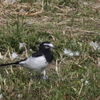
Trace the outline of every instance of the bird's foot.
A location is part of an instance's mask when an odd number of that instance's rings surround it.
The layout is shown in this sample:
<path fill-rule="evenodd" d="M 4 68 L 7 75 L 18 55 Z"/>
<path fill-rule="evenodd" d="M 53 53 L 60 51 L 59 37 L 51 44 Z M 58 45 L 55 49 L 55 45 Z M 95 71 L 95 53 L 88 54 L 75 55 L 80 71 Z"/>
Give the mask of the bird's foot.
<path fill-rule="evenodd" d="M 43 78 L 42 79 L 46 80 L 47 78 L 48 80 L 48 76 L 46 75 L 41 77 Z"/>

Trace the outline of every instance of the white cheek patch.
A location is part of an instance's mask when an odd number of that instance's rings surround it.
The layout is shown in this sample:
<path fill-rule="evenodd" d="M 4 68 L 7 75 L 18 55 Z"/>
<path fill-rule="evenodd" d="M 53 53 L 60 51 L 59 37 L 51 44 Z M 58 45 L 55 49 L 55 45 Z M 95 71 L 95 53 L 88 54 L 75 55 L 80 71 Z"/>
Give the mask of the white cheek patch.
<path fill-rule="evenodd" d="M 45 43 L 43 44 L 53 48 L 54 47 L 52 43 L 47 44 L 49 43 Z"/>

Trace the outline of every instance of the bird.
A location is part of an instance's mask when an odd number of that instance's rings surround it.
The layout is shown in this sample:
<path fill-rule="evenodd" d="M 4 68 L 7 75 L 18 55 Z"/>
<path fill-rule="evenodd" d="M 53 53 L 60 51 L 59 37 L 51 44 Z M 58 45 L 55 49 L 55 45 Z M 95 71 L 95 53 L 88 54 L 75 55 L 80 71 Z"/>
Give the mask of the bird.
<path fill-rule="evenodd" d="M 12 63 L 1 64 L 0 66 L 4 66 L 15 65 L 21 66 L 26 68 L 30 70 L 28 71 L 32 71 L 30 72 L 35 71 L 43 74 L 43 77 L 41 78 L 46 79 L 49 77 L 46 75 L 46 71 L 45 68 L 49 66 L 49 65 L 52 61 L 54 59 L 52 50 L 50 49 L 54 48 L 54 45 L 50 42 L 47 41 L 45 42 L 40 43 L 39 48 L 37 51 L 28 57 L 22 60 Z"/>

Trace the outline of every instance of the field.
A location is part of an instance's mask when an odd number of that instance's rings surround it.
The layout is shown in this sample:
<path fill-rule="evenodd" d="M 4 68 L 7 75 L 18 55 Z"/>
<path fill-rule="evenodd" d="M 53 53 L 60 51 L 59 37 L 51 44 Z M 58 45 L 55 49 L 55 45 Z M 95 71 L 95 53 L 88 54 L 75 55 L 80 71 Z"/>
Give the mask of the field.
<path fill-rule="evenodd" d="M 33 53 L 38 49 L 39 43 L 46 41 L 51 41 L 57 49 L 53 50 L 54 54 L 54 59 L 50 66 L 47 69 L 48 79 L 44 80 L 41 78 L 34 77 L 39 73 L 33 72 L 32 76 L 27 69 L 19 66 L 10 66 L 0 67 L 0 100 L 100 100 L 100 42 L 100 0 L 18 0 L 18 2 L 13 2 L 7 3 L 3 2 L 0 6 L 0 12 L 1 10 L 0 17 L 0 64 L 14 62 L 25 58 Z M 23 48 L 19 47 L 20 43 L 24 44 Z"/>

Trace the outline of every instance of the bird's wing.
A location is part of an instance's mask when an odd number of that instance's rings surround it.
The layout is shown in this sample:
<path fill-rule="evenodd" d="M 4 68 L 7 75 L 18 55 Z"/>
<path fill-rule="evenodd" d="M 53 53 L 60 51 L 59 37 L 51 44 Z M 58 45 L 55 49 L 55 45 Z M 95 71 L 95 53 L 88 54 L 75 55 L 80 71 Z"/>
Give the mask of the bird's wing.
<path fill-rule="evenodd" d="M 36 51 L 38 52 L 32 54 L 32 57 L 38 57 L 43 55 L 44 54 L 40 51 Z"/>

